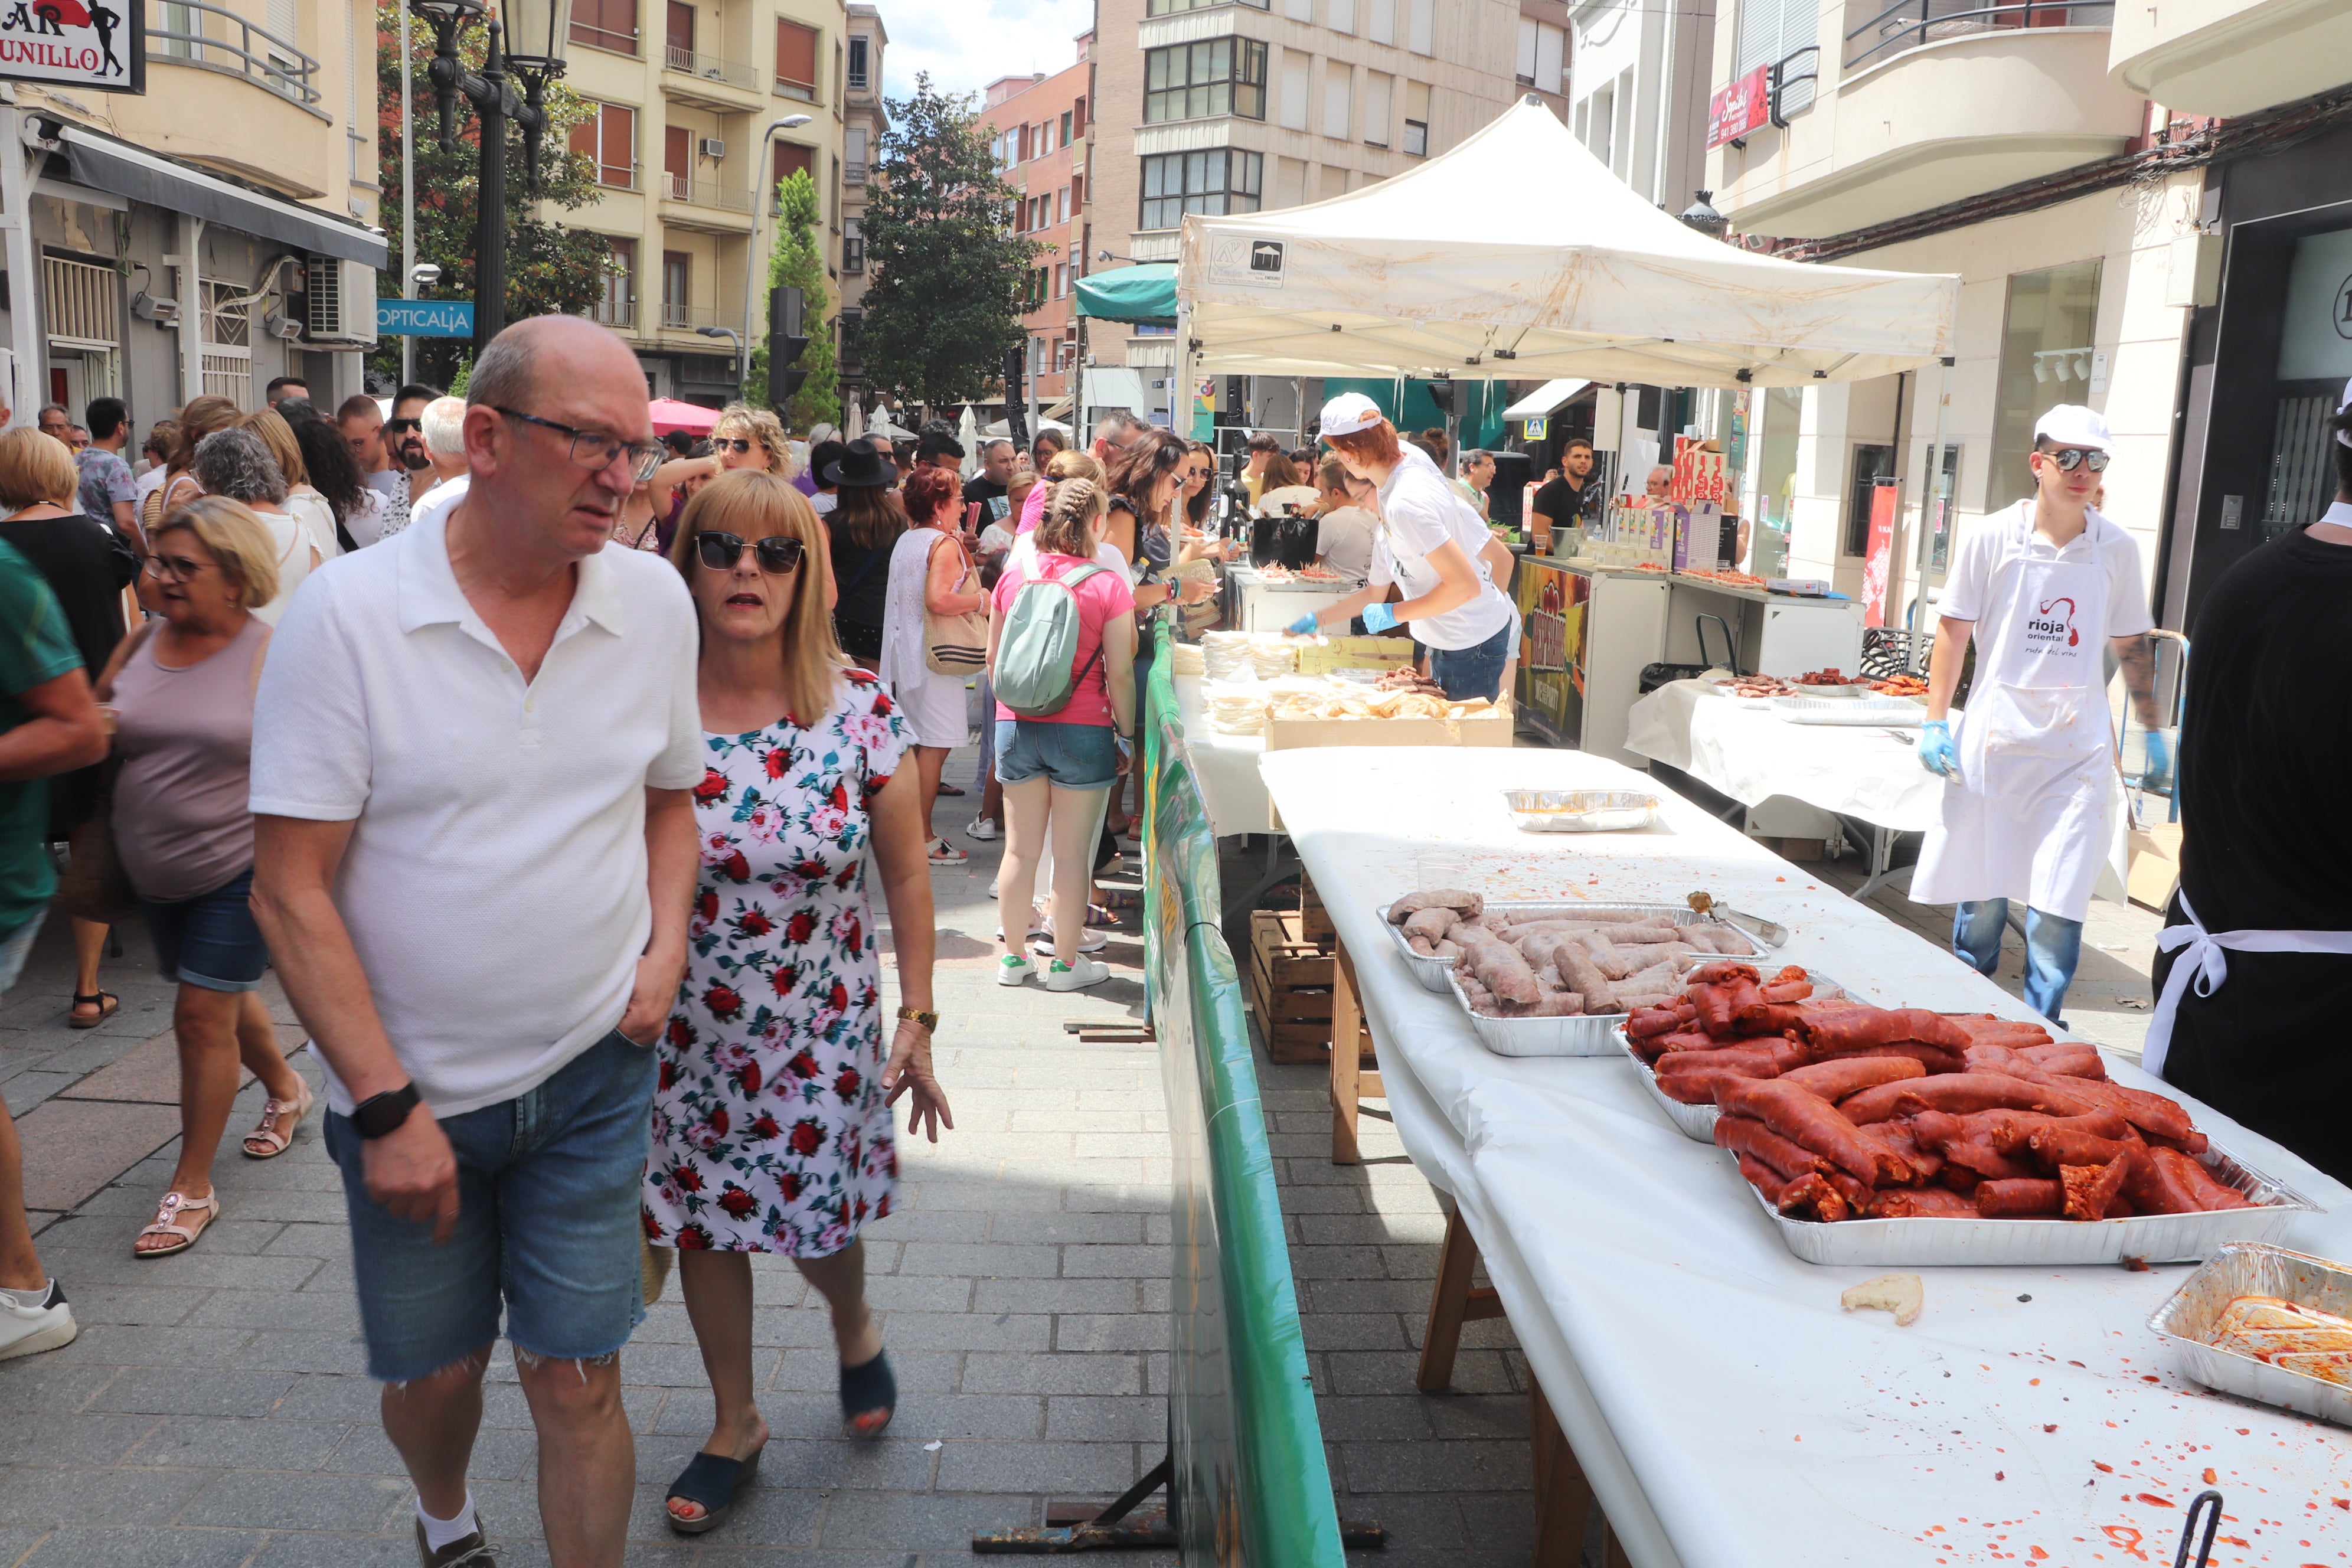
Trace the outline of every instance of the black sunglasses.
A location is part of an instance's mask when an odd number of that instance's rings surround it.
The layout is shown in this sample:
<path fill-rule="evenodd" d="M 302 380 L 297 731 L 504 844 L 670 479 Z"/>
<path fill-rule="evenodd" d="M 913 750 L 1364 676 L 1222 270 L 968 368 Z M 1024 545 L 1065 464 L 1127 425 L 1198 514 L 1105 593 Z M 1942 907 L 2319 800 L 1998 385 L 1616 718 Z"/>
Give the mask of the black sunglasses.
<path fill-rule="evenodd" d="M 2063 472 L 2070 472 L 2086 464 L 2092 473 L 2105 472 L 2110 459 L 2110 453 L 2076 447 L 2063 447 L 2043 454 L 2051 458 Z"/>
<path fill-rule="evenodd" d="M 386 419 L 383 425 L 383 430 L 387 434 L 398 435 L 421 428 L 421 418 L 412 418 L 405 417 Z"/>
<path fill-rule="evenodd" d="M 714 438 L 711 443 L 714 450 L 728 449 L 739 454 L 747 454 L 753 448 L 754 443 L 751 439 L 740 437 L 733 438 Z"/>
<path fill-rule="evenodd" d="M 793 572 L 803 563 L 805 545 L 800 538 L 789 536 L 768 536 L 752 542 L 751 546 L 761 570 L 769 574 L 781 575 Z M 732 571 L 740 561 L 746 542 L 735 534 L 714 531 L 698 531 L 695 543 L 699 561 L 705 568 L 717 572 Z"/>

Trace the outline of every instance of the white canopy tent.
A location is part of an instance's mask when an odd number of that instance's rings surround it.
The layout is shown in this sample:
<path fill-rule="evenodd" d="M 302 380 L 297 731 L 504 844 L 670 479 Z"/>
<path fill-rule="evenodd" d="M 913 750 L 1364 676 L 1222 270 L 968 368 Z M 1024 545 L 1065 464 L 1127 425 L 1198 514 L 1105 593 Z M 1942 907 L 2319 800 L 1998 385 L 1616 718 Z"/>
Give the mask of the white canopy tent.
<path fill-rule="evenodd" d="M 1739 249 L 1698 233 L 1643 200 L 1600 163 L 1532 96 L 1453 150 L 1407 173 L 1336 198 L 1276 212 L 1184 218 L 1177 273 L 1186 348 L 1220 373 L 1309 376 L 1451 374 L 1523 378 L 1575 376 L 1671 386 L 1786 386 L 1888 375 L 1952 354 L 1958 279 L 1788 262 Z"/>

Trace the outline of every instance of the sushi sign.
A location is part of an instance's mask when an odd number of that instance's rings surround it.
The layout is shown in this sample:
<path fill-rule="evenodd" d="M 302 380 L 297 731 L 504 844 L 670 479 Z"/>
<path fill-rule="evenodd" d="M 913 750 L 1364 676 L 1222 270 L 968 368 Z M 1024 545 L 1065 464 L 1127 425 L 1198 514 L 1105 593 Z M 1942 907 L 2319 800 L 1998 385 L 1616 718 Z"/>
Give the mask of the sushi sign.
<path fill-rule="evenodd" d="M 34 82 L 104 92 L 144 94 L 146 84 L 145 0 L 0 0 L 0 79 Z"/>

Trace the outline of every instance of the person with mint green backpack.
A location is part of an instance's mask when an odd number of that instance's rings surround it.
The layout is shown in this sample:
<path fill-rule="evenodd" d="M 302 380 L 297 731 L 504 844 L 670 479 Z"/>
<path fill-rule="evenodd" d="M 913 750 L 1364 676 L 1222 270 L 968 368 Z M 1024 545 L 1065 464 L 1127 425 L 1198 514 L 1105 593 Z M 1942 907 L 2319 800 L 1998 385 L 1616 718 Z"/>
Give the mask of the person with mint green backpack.
<path fill-rule="evenodd" d="M 1134 598 L 1125 574 L 1092 559 L 1104 538 L 1108 493 L 1088 478 L 1055 481 L 1029 549 L 1013 552 L 992 594 L 989 666 L 995 699 L 996 768 L 1007 811 L 1007 842 L 997 881 L 1001 910 L 1018 911 L 1030 908 L 1041 856 L 1050 841 L 1054 870 L 1050 900 L 1054 949 L 1042 975 L 1048 990 L 1070 991 L 1098 984 L 1110 971 L 1082 953 L 1090 864 L 1111 787 L 1129 768 L 1136 720 Z M 1016 918 L 1004 921 L 997 983 L 1016 987 L 1038 972 Z"/>

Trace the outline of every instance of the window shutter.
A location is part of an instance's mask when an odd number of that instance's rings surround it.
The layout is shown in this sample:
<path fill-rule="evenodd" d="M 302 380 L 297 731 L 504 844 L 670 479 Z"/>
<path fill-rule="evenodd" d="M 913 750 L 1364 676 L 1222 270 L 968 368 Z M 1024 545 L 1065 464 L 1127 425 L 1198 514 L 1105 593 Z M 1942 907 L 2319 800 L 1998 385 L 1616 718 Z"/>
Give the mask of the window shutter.
<path fill-rule="evenodd" d="M 814 29 L 780 17 L 777 26 L 776 74 L 778 81 L 814 90 L 816 81 L 818 35 Z"/>

